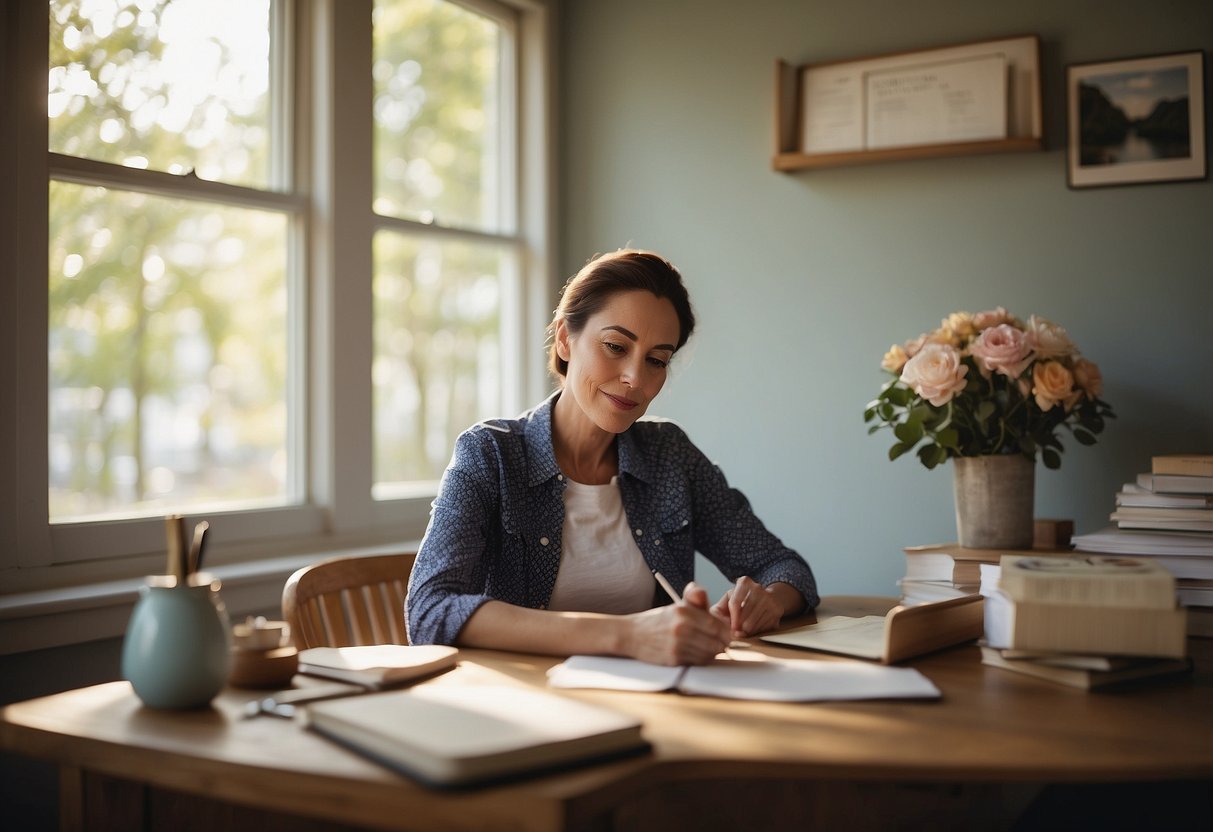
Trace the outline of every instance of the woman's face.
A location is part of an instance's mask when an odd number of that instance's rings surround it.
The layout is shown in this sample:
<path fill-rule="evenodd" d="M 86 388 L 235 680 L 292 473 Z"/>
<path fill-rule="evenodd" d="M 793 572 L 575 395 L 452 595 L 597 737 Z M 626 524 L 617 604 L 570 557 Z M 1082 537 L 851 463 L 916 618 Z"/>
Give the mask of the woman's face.
<path fill-rule="evenodd" d="M 599 428 L 617 434 L 626 430 L 643 415 L 666 381 L 668 365 L 679 339 L 680 325 L 674 306 L 670 301 L 642 289 L 614 294 L 605 306 L 589 318 L 583 330 L 575 335 L 569 332 L 563 320 L 558 321 L 555 334 L 557 354 L 569 364 L 564 382 L 564 394 L 572 396 L 585 415 Z"/>

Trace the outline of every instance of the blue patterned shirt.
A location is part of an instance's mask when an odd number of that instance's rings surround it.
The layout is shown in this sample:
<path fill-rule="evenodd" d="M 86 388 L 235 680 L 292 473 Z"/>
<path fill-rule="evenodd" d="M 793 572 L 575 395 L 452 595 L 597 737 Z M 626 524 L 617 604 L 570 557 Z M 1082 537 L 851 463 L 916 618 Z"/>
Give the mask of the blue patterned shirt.
<path fill-rule="evenodd" d="M 561 559 L 565 479 L 557 465 L 552 445 L 551 416 L 558 392 L 518 419 L 484 421 L 461 434 L 441 483 L 410 579 L 405 605 L 409 642 L 453 644 L 470 616 L 487 600 L 495 599 L 519 606 L 544 609 L 550 601 Z M 649 568 L 663 573 L 679 589 L 693 578 L 695 550 L 701 552 L 732 581 L 746 574 L 763 585 L 784 581 L 799 590 L 811 609 L 819 603 L 814 576 L 806 561 L 765 528 L 741 493 L 729 487 L 723 473 L 671 422 L 639 421 L 617 437 L 618 482 L 629 527 Z M 655 590 L 654 606 L 669 602 L 662 592 Z"/>

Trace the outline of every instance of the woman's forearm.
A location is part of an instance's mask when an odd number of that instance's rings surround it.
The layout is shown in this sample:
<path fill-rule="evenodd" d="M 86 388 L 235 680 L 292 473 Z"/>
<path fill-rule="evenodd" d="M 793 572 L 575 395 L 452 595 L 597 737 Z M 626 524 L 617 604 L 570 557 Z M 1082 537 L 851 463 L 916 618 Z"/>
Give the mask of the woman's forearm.
<path fill-rule="evenodd" d="M 456 642 L 461 646 L 556 655 L 591 654 L 604 655 L 623 655 L 628 620 L 621 616 L 582 612 L 561 612 L 531 609 L 491 600 L 481 605 L 465 624 Z"/>

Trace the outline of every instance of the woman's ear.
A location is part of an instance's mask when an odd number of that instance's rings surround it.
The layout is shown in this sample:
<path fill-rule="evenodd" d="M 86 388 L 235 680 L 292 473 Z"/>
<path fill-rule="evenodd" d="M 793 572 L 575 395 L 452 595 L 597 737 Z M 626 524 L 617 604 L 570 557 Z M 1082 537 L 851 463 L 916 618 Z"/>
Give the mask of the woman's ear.
<path fill-rule="evenodd" d="M 554 337 L 557 355 L 562 361 L 568 362 L 570 355 L 570 350 L 568 336 L 568 329 L 565 321 L 563 318 L 556 321 Z"/>

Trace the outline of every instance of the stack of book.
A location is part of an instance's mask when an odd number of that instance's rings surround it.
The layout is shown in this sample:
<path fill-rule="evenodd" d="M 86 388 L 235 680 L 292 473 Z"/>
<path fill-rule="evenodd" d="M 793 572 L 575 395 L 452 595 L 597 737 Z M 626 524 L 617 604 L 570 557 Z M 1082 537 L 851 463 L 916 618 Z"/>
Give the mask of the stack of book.
<path fill-rule="evenodd" d="M 902 605 L 906 606 L 961 597 L 979 593 L 982 564 L 998 564 L 1004 555 L 1027 555 L 1046 557 L 1073 554 L 1069 549 L 971 549 L 953 543 L 938 545 L 906 547 L 904 551 L 906 560 L 905 576 L 898 581 Z"/>
<path fill-rule="evenodd" d="M 1189 608 L 1188 622 L 1191 635 L 1213 636 L 1213 453 L 1153 456 L 1150 472 L 1139 474 L 1135 482 L 1125 484 L 1115 496 L 1115 510 L 1109 517 L 1116 524 L 1093 533 L 1073 537 L 1075 549 L 1079 551 L 1150 558 L 1176 576 L 1179 600 Z"/>
<path fill-rule="evenodd" d="M 1192 666 L 1186 658 L 1186 610 L 1177 604 L 1175 577 L 1150 559 L 1099 556 L 1048 558 L 1028 556 L 1008 556 L 982 567 L 981 589 L 985 599 L 985 630 L 981 661 L 987 665 L 1088 689 L 1133 679 L 1185 671 Z"/>

